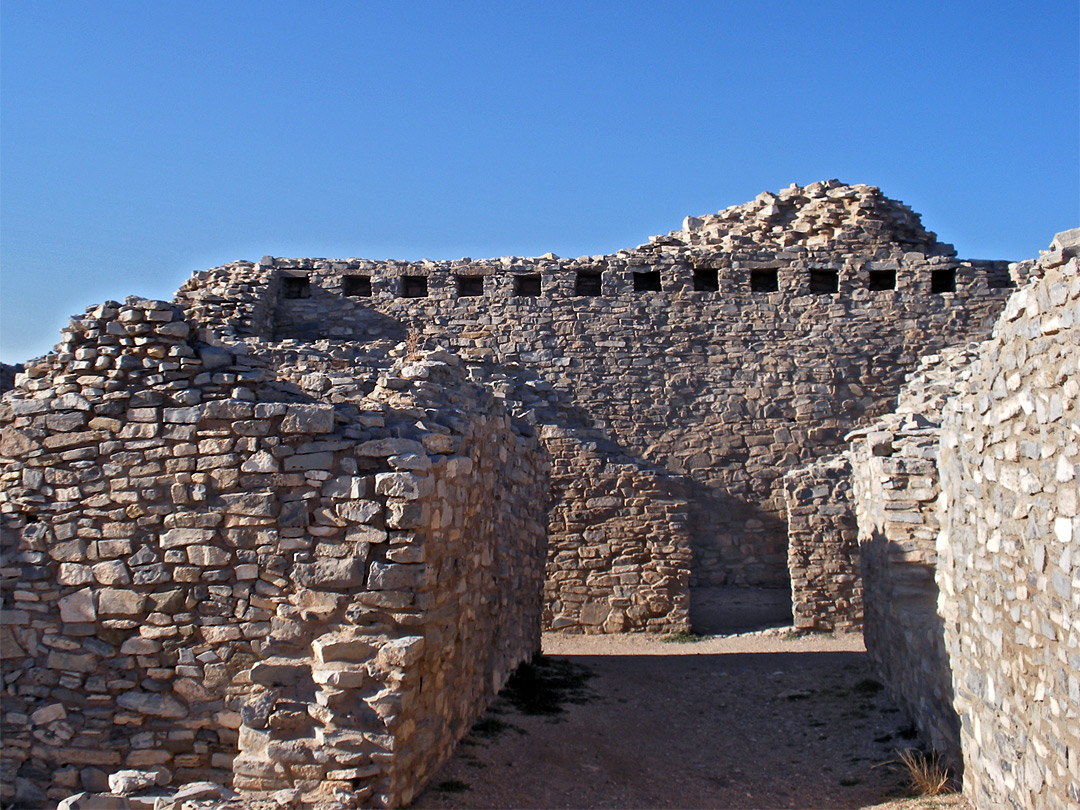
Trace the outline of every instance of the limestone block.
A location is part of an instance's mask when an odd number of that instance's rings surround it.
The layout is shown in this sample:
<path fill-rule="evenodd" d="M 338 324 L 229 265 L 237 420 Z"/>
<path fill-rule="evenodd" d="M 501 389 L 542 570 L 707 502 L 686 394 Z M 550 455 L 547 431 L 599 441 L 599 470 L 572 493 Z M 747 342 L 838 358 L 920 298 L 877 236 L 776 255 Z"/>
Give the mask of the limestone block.
<path fill-rule="evenodd" d="M 201 420 L 227 420 L 248 419 L 252 418 L 254 411 L 253 403 L 235 399 L 222 399 L 204 403 L 201 407 Z"/>
<path fill-rule="evenodd" d="M 54 650 L 47 655 L 46 664 L 51 669 L 74 672 L 89 673 L 94 671 L 97 667 L 97 660 L 95 656 L 89 653 L 83 654 L 67 653 Z"/>
<path fill-rule="evenodd" d="M 334 410 L 332 405 L 288 405 L 285 415 L 281 423 L 281 429 L 283 433 L 312 433 L 319 434 L 332 432 L 334 427 Z"/>
<path fill-rule="evenodd" d="M 55 721 L 66 719 L 67 713 L 63 705 L 59 703 L 55 703 L 46 706 L 36 711 L 30 715 L 30 719 L 33 724 L 39 726 L 43 726 Z"/>
<path fill-rule="evenodd" d="M 356 556 L 337 559 L 320 560 L 314 563 L 297 564 L 292 571 L 292 578 L 299 587 L 325 589 L 361 587 L 363 585 L 365 558 Z"/>
<path fill-rule="evenodd" d="M 318 452 L 292 455 L 284 458 L 283 465 L 285 471 L 328 470 L 333 466 L 333 454 L 328 452 Z"/>
<path fill-rule="evenodd" d="M 61 620 L 65 622 L 95 622 L 97 614 L 93 589 L 86 588 L 62 598 L 59 602 Z"/>
<path fill-rule="evenodd" d="M 349 522 L 362 524 L 369 523 L 382 515 L 383 508 L 381 504 L 375 501 L 357 499 L 339 503 L 336 508 L 336 513 L 341 519 Z"/>
<path fill-rule="evenodd" d="M 126 797 L 110 795 L 103 793 L 80 792 L 61 800 L 57 806 L 57 810 L 132 810 L 132 805 Z"/>
<path fill-rule="evenodd" d="M 173 528 L 161 534 L 159 540 L 160 546 L 165 549 L 197 544 L 208 544 L 214 536 L 214 530 L 191 528 Z"/>
<path fill-rule="evenodd" d="M 370 569 L 368 587 L 372 590 L 420 590 L 428 585 L 429 570 L 425 564 L 401 564 L 372 562 Z"/>
<path fill-rule="evenodd" d="M 232 560 L 232 555 L 229 551 L 212 546 L 200 545 L 186 546 L 188 561 L 193 565 L 203 567 L 220 567 L 228 564 Z"/>
<path fill-rule="evenodd" d="M 63 585 L 76 586 L 94 582 L 93 572 L 90 566 L 76 563 L 61 563 L 57 579 Z"/>
<path fill-rule="evenodd" d="M 387 438 L 369 441 L 359 445 L 355 452 L 357 456 L 372 457 L 387 457 L 395 455 L 415 454 L 424 453 L 425 449 L 423 444 L 415 440 L 399 438 Z"/>
<path fill-rule="evenodd" d="M 420 476 L 413 473 L 382 473 L 375 476 L 375 485 L 376 493 L 392 497 L 410 500 L 417 500 L 423 498 L 432 493 L 434 486 L 434 479 L 428 476 Z"/>
<path fill-rule="evenodd" d="M 121 560 L 111 560 L 105 562 L 94 564 L 92 567 L 94 577 L 98 583 L 105 585 L 122 585 L 131 583 L 131 577 L 127 567 Z"/>
<path fill-rule="evenodd" d="M 418 660 L 424 651 L 424 640 L 422 636 L 407 636 L 402 638 L 390 640 L 380 648 L 376 658 L 376 666 L 383 668 L 405 668 L 410 666 Z"/>
<path fill-rule="evenodd" d="M 144 789 L 156 786 L 158 782 L 158 774 L 152 771 L 122 770 L 110 775 L 108 779 L 110 791 L 118 796 L 130 796 Z"/>
<path fill-rule="evenodd" d="M 169 694 L 130 691 L 117 696 L 117 705 L 143 715 L 174 719 L 186 717 L 188 713 L 187 708 Z"/>
<path fill-rule="evenodd" d="M 336 662 L 359 662 L 366 661 L 371 655 L 373 649 L 369 639 L 341 633 L 331 633 L 312 641 L 312 649 L 317 661 L 321 663 Z"/>
<path fill-rule="evenodd" d="M 274 473 L 279 471 L 280 467 L 279 462 L 274 458 L 272 454 L 266 451 L 259 451 L 246 459 L 241 465 L 241 471 L 251 473 Z"/>

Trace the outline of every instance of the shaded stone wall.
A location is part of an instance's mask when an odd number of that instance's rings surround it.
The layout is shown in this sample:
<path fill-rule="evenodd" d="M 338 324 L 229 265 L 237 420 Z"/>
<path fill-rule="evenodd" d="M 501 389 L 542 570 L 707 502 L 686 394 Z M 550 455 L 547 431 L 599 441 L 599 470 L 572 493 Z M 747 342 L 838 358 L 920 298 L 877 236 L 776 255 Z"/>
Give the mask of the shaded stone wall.
<path fill-rule="evenodd" d="M 917 727 L 920 737 L 955 767 L 961 766 L 959 721 L 952 705 L 952 681 L 937 604 L 935 539 L 940 525 L 937 512 L 938 482 L 936 461 L 939 429 L 922 418 L 892 416 L 853 436 L 850 453 L 864 595 L 864 636 L 869 659 L 878 676 Z"/>
<path fill-rule="evenodd" d="M 952 343 L 984 335 L 1010 283 L 1003 263 L 959 261 L 904 205 L 887 199 L 876 188 L 827 182 L 783 190 L 704 218 L 689 218 L 682 229 L 616 254 L 565 259 L 553 257 L 416 262 L 265 258 L 258 264 L 236 264 L 197 274 L 177 297 L 209 333 L 223 323 L 242 334 L 330 346 L 355 341 L 402 340 L 410 334 L 442 341 L 467 359 L 527 367 L 546 387 L 532 390 L 558 413 L 553 423 L 598 429 L 628 457 L 687 480 L 694 584 L 779 584 L 787 582 L 787 527 L 781 481 L 782 473 L 839 450 L 846 432 L 888 409 L 916 358 Z M 223 305 L 234 276 L 241 280 L 253 311 Z"/>
<path fill-rule="evenodd" d="M 590 440 L 549 427 L 541 434 L 552 459 L 552 486 L 557 498 L 550 518 L 549 558 L 545 589 L 544 625 L 554 630 L 580 630 L 586 633 L 627 631 L 637 629 L 659 632 L 689 631 L 689 579 L 691 555 L 688 508 L 685 483 L 605 449 L 603 439 Z"/>
<path fill-rule="evenodd" d="M 945 409 L 941 453 L 943 528 L 938 542 L 942 616 L 962 730 L 966 792 L 981 810 L 1000 807 L 1059 808 L 1080 804 L 1080 522 L 1080 271 L 1076 256 L 1080 247 L 1080 230 L 1060 234 L 1031 273 L 1032 282 L 1011 297 L 989 341 L 980 346 L 978 358 Z"/>
<path fill-rule="evenodd" d="M 311 798 L 339 790 L 359 803 L 403 804 L 444 759 L 516 665 L 538 651 L 549 466 L 534 437 L 520 431 L 489 391 L 468 381 L 459 360 L 445 353 L 417 353 L 350 376 L 331 402 L 312 402 L 297 380 L 323 387 L 309 375 L 309 357 L 253 353 L 246 344 L 199 345 L 176 305 L 132 299 L 91 309 L 66 331 L 58 353 L 32 365 L 0 407 L 2 472 L 3 692 L 2 798 L 35 807 L 79 789 L 101 790 L 106 773 L 122 767 L 157 768 L 165 781 L 211 778 L 253 791 L 296 786 Z"/>
<path fill-rule="evenodd" d="M 863 616 L 863 588 L 853 500 L 850 463 L 845 456 L 834 456 L 790 472 L 784 478 L 789 544 L 788 563 L 791 580 L 793 623 L 797 630 L 824 631 L 848 631 L 861 629 Z"/>

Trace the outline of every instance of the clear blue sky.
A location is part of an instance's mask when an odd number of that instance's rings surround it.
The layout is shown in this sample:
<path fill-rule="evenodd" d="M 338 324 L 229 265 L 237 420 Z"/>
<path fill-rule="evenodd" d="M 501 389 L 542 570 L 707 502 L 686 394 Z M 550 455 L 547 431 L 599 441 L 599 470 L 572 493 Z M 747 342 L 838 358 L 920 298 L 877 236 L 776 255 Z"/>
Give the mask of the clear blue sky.
<path fill-rule="evenodd" d="M 1060 230 L 1080 224 L 1080 26 L 1077 2 L 724 2 L 491 2 L 319 2 L 2 0 L 0 26 L 0 358 L 13 363 L 48 351 L 69 314 L 129 294 L 168 298 L 193 270 L 265 255 L 418 259 L 611 252 L 680 226 L 682 218 L 748 201 L 760 192 L 830 178 L 876 185 L 921 213 L 925 224 L 967 258 L 1031 258 Z"/>

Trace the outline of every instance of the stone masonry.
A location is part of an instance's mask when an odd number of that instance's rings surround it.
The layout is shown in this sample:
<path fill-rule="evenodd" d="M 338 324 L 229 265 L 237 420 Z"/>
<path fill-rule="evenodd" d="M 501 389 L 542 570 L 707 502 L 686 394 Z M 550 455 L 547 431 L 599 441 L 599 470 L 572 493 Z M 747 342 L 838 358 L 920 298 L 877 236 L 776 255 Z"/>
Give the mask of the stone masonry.
<path fill-rule="evenodd" d="M 415 262 L 265 258 L 257 264 L 237 263 L 196 274 L 177 295 L 202 337 L 319 345 L 347 355 L 412 336 L 445 344 L 466 361 L 514 370 L 497 390 L 517 417 L 558 435 L 596 433 L 627 463 L 669 478 L 663 489 L 685 493 L 691 584 L 788 584 L 784 472 L 840 450 L 845 433 L 890 409 L 903 380 L 921 355 L 986 334 L 1011 284 L 1004 262 L 961 261 L 906 208 L 872 188 L 829 181 L 760 195 L 756 200 L 703 218 L 688 218 L 682 229 L 613 255 Z M 592 507 L 555 493 L 550 529 L 549 582 L 574 582 L 575 557 L 559 551 L 580 546 L 580 536 L 563 529 L 599 521 L 636 525 L 635 506 L 612 505 L 609 492 Z M 579 619 L 619 613 L 623 597 L 596 583 L 616 580 L 597 567 L 593 586 L 557 601 L 567 610 L 549 614 L 565 630 L 595 632 L 604 628 Z M 612 622 L 630 629 L 686 626 L 685 614 L 651 614 L 642 621 Z M 669 593 L 641 594 L 635 605 L 680 604 L 678 575 Z M 592 474 L 586 462 L 568 480 Z M 657 559 L 654 564 L 677 568 L 683 561 Z M 574 452 L 567 464 L 588 455 Z"/>
<path fill-rule="evenodd" d="M 793 624 L 796 629 L 807 631 L 853 631 L 861 628 L 863 619 L 862 577 L 852 494 L 851 468 L 847 458 L 839 454 L 785 474 L 784 480 L 788 525 L 788 562 L 791 579 Z"/>
<path fill-rule="evenodd" d="M 106 774 L 124 767 L 156 770 L 163 781 L 215 780 L 257 793 L 283 788 L 301 790 L 306 802 L 339 794 L 352 804 L 401 805 L 434 772 L 519 662 L 538 651 L 550 464 L 534 437 L 521 433 L 488 390 L 469 381 L 458 359 L 444 352 L 413 353 L 351 377 L 328 402 L 312 402 L 290 379 L 302 378 L 307 359 L 249 354 L 243 344 L 215 347 L 194 345 L 183 311 L 172 304 L 132 299 L 91 309 L 66 331 L 58 353 L 31 367 L 2 405 L 3 505 L 3 732 L 0 798 L 26 808 L 84 789 L 101 791 Z"/>
<path fill-rule="evenodd" d="M 384 807 L 408 803 L 516 665 L 538 650 L 540 626 L 576 633 L 687 630 L 692 584 L 787 584 L 789 558 L 832 581 L 808 601 L 801 627 L 857 625 L 860 581 L 827 560 L 852 560 L 850 522 L 820 506 L 852 497 L 832 456 L 848 432 L 885 413 L 918 356 L 985 335 L 1012 283 L 1002 262 L 961 261 L 906 208 L 872 188 L 828 181 L 761 195 L 751 203 L 685 222 L 682 229 L 608 256 L 410 262 L 265 258 L 197 272 L 169 303 L 133 299 L 92 308 L 69 324 L 56 353 L 27 363 L 0 405 L 4 713 L 0 799 L 35 807 L 82 789 L 99 790 L 106 775 L 122 767 L 154 769 L 162 781 L 212 778 L 258 794 L 280 789 Z M 806 478 L 785 473 L 821 461 Z"/>
<path fill-rule="evenodd" d="M 1033 270 L 1032 280 L 1011 298 L 993 333 L 945 407 L 941 441 L 942 531 L 938 540 L 940 603 L 965 760 L 965 791 L 981 810 L 1004 807 L 1044 810 L 1080 805 L 1080 463 L 1080 229 L 1059 234 Z"/>
<path fill-rule="evenodd" d="M 1077 546 L 1080 528 L 1080 229 L 1059 234 L 1039 261 L 1018 263 L 1009 269 L 1024 286 L 1010 298 L 988 341 L 927 356 L 899 397 L 897 411 L 851 434 L 848 454 L 860 548 L 867 650 L 879 676 L 915 723 L 921 737 L 964 775 L 964 790 L 980 810 L 1003 807 L 1031 809 L 1070 807 L 1080 802 L 1080 642 L 1075 617 L 1080 605 Z M 837 486 L 809 488 L 845 463 L 839 460 L 798 470 L 788 476 L 794 499 L 789 518 L 797 530 L 804 506 L 812 503 L 840 513 L 848 501 Z M 807 623 L 834 619 L 813 596 L 835 586 L 793 568 L 793 582 L 802 585 Z M 828 552 L 842 546 L 842 529 L 820 520 L 822 557 L 840 571 L 848 555 Z M 793 531 L 800 548 L 809 545 Z"/>

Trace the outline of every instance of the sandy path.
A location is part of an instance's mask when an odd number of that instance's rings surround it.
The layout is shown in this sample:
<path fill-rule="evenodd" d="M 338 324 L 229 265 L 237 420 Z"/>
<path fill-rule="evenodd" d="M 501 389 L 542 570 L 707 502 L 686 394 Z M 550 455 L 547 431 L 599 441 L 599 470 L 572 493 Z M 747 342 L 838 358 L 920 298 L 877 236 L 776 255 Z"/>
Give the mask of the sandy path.
<path fill-rule="evenodd" d="M 544 636 L 544 660 L 534 671 L 538 678 L 501 696 L 413 806 L 425 808 L 846 808 L 872 807 L 903 793 L 904 779 L 897 769 L 880 764 L 894 758 L 894 748 L 915 746 L 905 721 L 867 672 L 861 635 L 795 637 L 781 629 L 683 644 L 665 643 L 647 636 Z M 923 800 L 911 807 L 945 806 Z"/>

